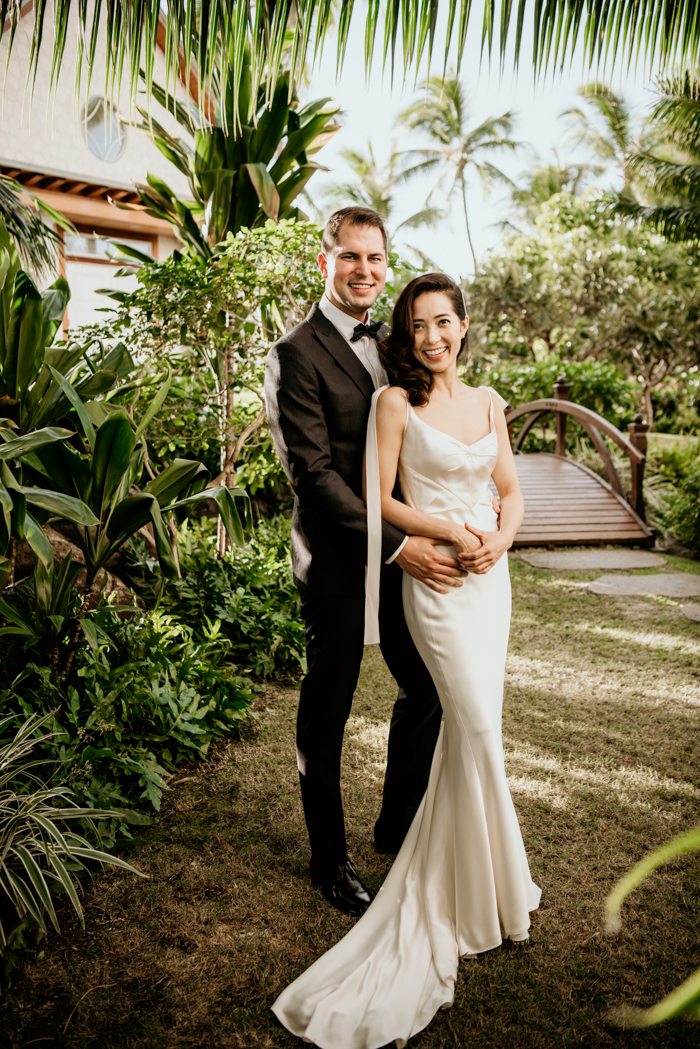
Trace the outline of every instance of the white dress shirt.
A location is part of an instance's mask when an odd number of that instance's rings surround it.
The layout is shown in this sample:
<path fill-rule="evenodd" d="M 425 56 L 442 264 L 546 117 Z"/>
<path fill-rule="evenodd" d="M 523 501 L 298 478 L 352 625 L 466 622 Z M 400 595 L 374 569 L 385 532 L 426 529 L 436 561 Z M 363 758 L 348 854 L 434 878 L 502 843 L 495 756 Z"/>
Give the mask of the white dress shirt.
<path fill-rule="evenodd" d="M 350 341 L 358 321 L 342 311 L 332 303 L 325 293 L 318 305 L 321 311 L 348 343 L 350 347 L 372 378 L 375 390 L 384 385 L 388 384 L 388 378 L 386 372 L 380 362 L 376 344 L 376 340 L 366 335 L 354 342 Z M 370 318 L 368 314 L 364 323 L 369 323 Z"/>
<path fill-rule="evenodd" d="M 319 303 L 319 309 L 346 341 L 359 360 L 371 376 L 375 390 L 388 384 L 388 376 L 380 361 L 377 349 L 376 340 L 366 335 L 354 342 L 350 341 L 358 321 L 342 311 L 331 302 L 328 296 L 324 294 Z M 384 563 L 389 564 L 394 561 L 407 542 L 407 535 L 398 548 Z M 368 313 L 364 323 L 369 323 L 370 318 Z"/>

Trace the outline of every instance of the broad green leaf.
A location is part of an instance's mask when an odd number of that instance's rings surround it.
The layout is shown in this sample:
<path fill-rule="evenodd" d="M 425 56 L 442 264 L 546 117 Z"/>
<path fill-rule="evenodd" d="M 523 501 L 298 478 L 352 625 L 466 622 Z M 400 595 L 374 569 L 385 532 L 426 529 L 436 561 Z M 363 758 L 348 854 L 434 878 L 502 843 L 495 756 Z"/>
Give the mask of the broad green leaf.
<path fill-rule="evenodd" d="M 0 595 L 0 614 L 24 632 L 33 635 L 34 631 L 30 625 L 23 619 L 2 595 Z"/>
<path fill-rule="evenodd" d="M 78 498 L 48 490 L 30 487 L 22 487 L 21 491 L 30 505 L 37 506 L 69 521 L 88 527 L 99 525 L 99 520 L 88 506 Z"/>
<path fill-rule="evenodd" d="M 19 458 L 27 452 L 32 451 L 52 442 L 64 440 L 73 435 L 73 431 L 61 428 L 51 427 L 46 427 L 20 437 L 14 438 L 0 445 L 0 462 Z"/>
<path fill-rule="evenodd" d="M 80 626 L 86 638 L 91 649 L 96 653 L 98 650 L 98 639 L 95 624 L 83 618 L 80 622 Z"/>
<path fill-rule="evenodd" d="M 241 548 L 245 545 L 243 526 L 234 501 L 234 496 L 249 498 L 244 489 L 229 489 L 222 485 L 214 487 L 210 487 L 170 504 L 167 509 L 171 511 L 186 507 L 192 507 L 205 499 L 210 498 L 214 500 L 220 513 L 227 533 L 233 542 Z"/>
<path fill-rule="evenodd" d="M 264 213 L 275 222 L 278 218 L 280 203 L 279 193 L 264 164 L 260 163 L 249 163 L 244 165 L 248 173 Z"/>
<path fill-rule="evenodd" d="M 117 380 L 116 372 L 111 370 L 101 369 L 76 385 L 75 389 L 83 400 L 91 399 L 110 390 Z"/>
<path fill-rule="evenodd" d="M 209 243 L 213 245 L 222 240 L 226 231 L 229 220 L 231 209 L 233 188 L 236 172 L 226 169 L 217 169 L 212 171 L 202 172 L 200 176 L 202 184 L 202 192 L 206 201 L 205 216 L 205 221 Z"/>
<path fill-rule="evenodd" d="M 91 504 L 100 517 L 104 516 L 128 469 L 135 442 L 135 436 L 126 413 L 121 410 L 113 413 L 104 421 L 97 431 L 95 447 L 91 463 L 92 482 Z"/>
<path fill-rule="evenodd" d="M 136 369 L 136 365 L 128 349 L 124 344 L 120 342 L 113 347 L 104 359 L 103 366 L 106 370 L 115 372 L 120 381 Z"/>
<path fill-rule="evenodd" d="M 147 523 L 153 523 L 157 555 L 164 574 L 175 579 L 179 575 L 170 537 L 163 521 L 157 498 L 151 493 L 142 492 L 124 499 L 118 503 L 111 515 L 107 528 L 107 538 L 117 547 Z"/>
<path fill-rule="evenodd" d="M 196 480 L 200 482 L 200 488 L 204 486 L 210 475 L 206 467 L 201 463 L 197 461 L 181 459 L 175 459 L 172 463 L 145 486 L 142 490 L 156 496 L 160 505 L 163 509 L 176 499 L 181 491 L 193 484 Z"/>
<path fill-rule="evenodd" d="M 71 383 L 62 375 L 49 365 L 49 369 L 54 379 L 61 389 L 78 415 L 87 439 L 91 449 L 94 450 L 95 444 L 95 429 L 86 412 L 83 401 Z"/>
<path fill-rule="evenodd" d="M 168 394 L 172 380 L 172 372 L 168 364 L 167 377 L 160 389 L 154 398 L 150 407 L 144 416 L 136 430 L 135 436 L 135 440 L 138 441 L 147 428 L 150 423 L 160 409 Z"/>
<path fill-rule="evenodd" d="M 4 371 L 4 378 L 11 395 L 18 397 L 24 394 L 39 368 L 44 344 L 42 340 L 43 314 L 43 305 L 42 298 L 35 285 L 25 273 L 19 273 L 15 286 L 15 296 L 17 303 L 15 322 L 13 354 L 10 360 L 6 359 Z"/>
<path fill-rule="evenodd" d="M 42 529 L 30 514 L 26 512 L 24 524 L 24 535 L 29 545 L 36 555 L 46 568 L 50 568 L 53 563 L 53 550 Z"/>

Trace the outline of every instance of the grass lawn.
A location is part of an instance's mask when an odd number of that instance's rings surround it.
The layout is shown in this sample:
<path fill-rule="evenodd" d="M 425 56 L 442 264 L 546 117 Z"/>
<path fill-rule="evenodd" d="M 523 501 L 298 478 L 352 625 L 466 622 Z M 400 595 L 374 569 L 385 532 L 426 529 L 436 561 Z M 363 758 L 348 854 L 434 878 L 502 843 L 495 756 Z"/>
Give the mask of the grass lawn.
<path fill-rule="evenodd" d="M 557 1049 L 561 1047 L 698 1047 L 700 1024 L 680 1020 L 650 1031 L 620 1031 L 606 1022 L 606 1010 L 621 1002 L 650 1005 L 700 966 L 700 857 L 689 857 L 657 873 L 625 906 L 622 934 L 607 938 L 601 920 L 603 899 L 615 880 L 647 850 L 700 820 L 700 625 L 681 616 L 679 602 L 663 598 L 594 596 L 583 585 L 601 573 L 550 572 L 512 560 L 514 615 L 507 671 L 504 726 L 507 769 L 535 879 L 544 891 L 528 944 L 506 946 L 461 964 L 455 1004 L 410 1043 L 412 1049 Z M 217 747 L 210 760 L 175 777 L 159 825 L 147 831 L 131 858 L 150 880 L 109 872 L 85 890 L 86 932 L 63 909 L 63 934 L 50 934 L 43 959 L 14 972 L 0 987 L 0 1045 L 167 1049 L 183 1046 L 290 1049 L 301 1044 L 279 1026 L 268 1009 L 278 992 L 351 927 L 352 920 L 330 909 L 307 877 L 308 851 L 297 784 L 293 742 L 296 690 L 273 687 L 260 699 L 260 727 L 249 739 Z M 390 863 L 371 849 L 371 828 L 379 807 L 387 728 L 394 686 L 376 650 L 368 650 L 346 740 L 344 783 L 351 855 L 372 890 L 378 889 Z M 700 571 L 700 565 L 668 557 L 673 570 Z"/>

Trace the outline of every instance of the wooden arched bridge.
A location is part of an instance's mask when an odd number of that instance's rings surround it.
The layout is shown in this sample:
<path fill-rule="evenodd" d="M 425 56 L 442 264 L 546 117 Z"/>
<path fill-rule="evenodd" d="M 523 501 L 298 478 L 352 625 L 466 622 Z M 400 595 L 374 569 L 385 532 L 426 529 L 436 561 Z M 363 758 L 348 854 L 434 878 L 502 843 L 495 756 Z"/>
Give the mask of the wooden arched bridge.
<path fill-rule="evenodd" d="M 639 415 L 629 427 L 629 437 L 595 412 L 569 401 L 570 386 L 560 377 L 554 386 L 554 398 L 537 400 L 505 412 L 525 503 L 525 516 L 514 545 L 518 547 L 549 545 L 650 544 L 654 538 L 646 523 L 642 488 L 646 455 L 648 426 Z M 602 458 L 608 481 L 566 455 L 566 432 L 568 416 L 574 418 L 588 435 Z M 547 413 L 555 413 L 556 439 L 555 452 L 523 454 L 520 450 L 531 427 Z M 604 439 L 604 434 L 628 455 L 631 468 L 631 494 L 628 500 Z"/>

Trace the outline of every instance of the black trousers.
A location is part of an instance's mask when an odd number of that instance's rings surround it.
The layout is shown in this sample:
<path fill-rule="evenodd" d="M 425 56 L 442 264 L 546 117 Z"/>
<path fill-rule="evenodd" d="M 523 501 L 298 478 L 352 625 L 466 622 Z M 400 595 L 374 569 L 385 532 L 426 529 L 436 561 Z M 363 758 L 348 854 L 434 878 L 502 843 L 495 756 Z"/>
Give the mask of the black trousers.
<path fill-rule="evenodd" d="M 312 852 L 311 872 L 316 881 L 331 873 L 347 857 L 345 827 L 340 786 L 340 768 L 344 729 L 349 717 L 363 654 L 364 596 L 330 595 L 301 591 L 301 611 L 305 624 L 308 671 L 302 683 L 297 721 L 297 752 L 303 804 Z M 394 564 L 382 567 L 380 614 L 381 650 L 388 667 L 400 687 L 391 720 L 382 807 L 374 832 L 378 840 L 398 847 L 403 840 L 425 792 L 442 714 L 435 686 L 411 638 L 404 616 L 401 592 L 403 571 Z"/>

